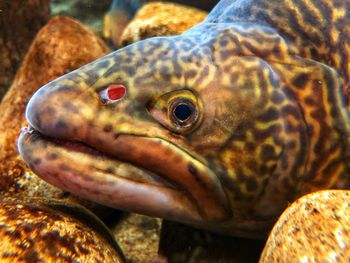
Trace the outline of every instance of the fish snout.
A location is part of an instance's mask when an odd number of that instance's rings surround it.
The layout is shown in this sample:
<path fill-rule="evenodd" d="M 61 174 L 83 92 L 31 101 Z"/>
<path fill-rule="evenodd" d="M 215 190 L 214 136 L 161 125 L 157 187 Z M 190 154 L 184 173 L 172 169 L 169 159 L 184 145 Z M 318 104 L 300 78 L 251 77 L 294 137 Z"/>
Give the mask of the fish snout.
<path fill-rule="evenodd" d="M 38 90 L 29 101 L 26 111 L 26 117 L 30 125 L 41 134 L 63 139 L 79 139 L 84 138 L 87 133 L 88 125 L 94 117 L 99 104 L 99 99 L 96 93 L 92 89 L 88 89 L 86 83 L 82 83 L 74 82 L 68 79 L 61 78 L 57 81 L 50 82 Z"/>

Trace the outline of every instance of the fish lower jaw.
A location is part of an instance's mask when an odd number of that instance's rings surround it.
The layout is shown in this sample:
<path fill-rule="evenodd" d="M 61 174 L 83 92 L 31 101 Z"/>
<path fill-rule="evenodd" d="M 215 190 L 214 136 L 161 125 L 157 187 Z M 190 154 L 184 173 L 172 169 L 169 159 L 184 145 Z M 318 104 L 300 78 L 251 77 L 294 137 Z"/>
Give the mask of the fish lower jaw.
<path fill-rule="evenodd" d="M 53 138 L 41 134 L 31 127 L 22 129 L 18 142 L 18 148 L 21 155 L 28 167 L 40 177 L 52 185 L 79 196 L 101 204 L 128 211 L 165 218 L 192 224 L 203 220 L 202 216 L 191 198 L 181 189 L 171 182 L 152 172 L 129 163 L 117 160 L 109 155 L 83 143 Z"/>

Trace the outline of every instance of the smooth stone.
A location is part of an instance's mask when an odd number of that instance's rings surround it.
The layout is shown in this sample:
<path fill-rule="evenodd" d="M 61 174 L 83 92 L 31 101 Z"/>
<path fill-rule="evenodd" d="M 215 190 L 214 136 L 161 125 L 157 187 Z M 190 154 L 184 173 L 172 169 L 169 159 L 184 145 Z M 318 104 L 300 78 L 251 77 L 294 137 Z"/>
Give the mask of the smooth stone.
<path fill-rule="evenodd" d="M 121 40 L 122 45 L 126 45 L 147 38 L 157 36 L 168 36 L 180 34 L 188 30 L 188 29 L 201 22 L 205 19 L 208 13 L 196 8 L 168 2 L 151 2 L 146 4 L 138 11 L 133 19 L 125 29 L 122 35 Z"/>
<path fill-rule="evenodd" d="M 303 263 L 326 262 L 350 262 L 350 191 L 342 190 L 326 190 L 312 193 L 302 197 L 291 204 L 281 216 L 272 230 L 265 247 L 261 256 L 260 263 L 281 262 L 296 262 Z"/>
<path fill-rule="evenodd" d="M 29 99 L 38 88 L 50 81 L 98 58 L 109 53 L 109 50 L 101 39 L 89 29 L 76 20 L 66 17 L 55 17 L 39 32 L 24 60 L 8 93 L 0 106 L 0 119 L 2 123 L 0 130 L 0 195 L 13 196 L 21 196 L 25 199 L 32 197 L 39 197 L 46 200 L 57 199 L 63 200 L 69 204 L 82 204 L 90 209 L 113 226 L 115 239 L 119 241 L 127 252 L 129 262 L 143 262 L 144 258 L 150 260 L 157 255 L 159 235 L 159 224 L 145 224 L 146 219 L 140 220 L 134 220 L 138 215 L 131 214 L 122 219 L 121 212 L 80 199 L 45 182 L 28 169 L 18 155 L 16 147 L 16 141 L 21 127 L 28 126 L 24 116 L 25 107 Z M 152 222 L 156 219 L 147 218 Z M 94 262 L 92 261 L 80 261 L 84 262 Z"/>
<path fill-rule="evenodd" d="M 64 16 L 68 16 L 74 18 L 78 20 L 85 25 L 86 25 L 95 32 L 101 36 L 103 24 L 103 16 L 110 6 L 111 0 L 76 0 L 50 0 L 50 6 L 52 16 L 58 16 L 56 15 Z"/>
<path fill-rule="evenodd" d="M 179 263 L 183 262 L 220 263 L 253 263 L 257 262 L 264 246 L 264 240 L 250 239 L 228 236 L 219 235 L 204 230 L 198 229 L 178 223 L 163 220 L 160 239 L 159 250 L 159 255 L 157 263 L 166 262 L 172 262 Z"/>
<path fill-rule="evenodd" d="M 120 222 L 111 226 L 111 230 L 118 242 L 123 251 L 126 258 L 127 262 L 134 262 L 132 263 L 141 262 L 139 263 L 147 262 L 151 262 L 157 257 L 159 244 L 159 239 L 161 224 L 161 219 L 146 216 L 132 213 L 126 215 Z"/>
<path fill-rule="evenodd" d="M 96 59 L 110 52 L 103 42 L 89 29 L 77 21 L 67 17 L 55 17 L 50 20 L 46 26 L 41 29 L 35 38 L 18 71 L 11 87 L 0 105 L 0 161 L 0 194 L 11 196 L 15 194 L 25 196 L 33 196 L 47 198 L 63 198 L 70 197 L 65 192 L 44 182 L 26 168 L 17 151 L 16 144 L 19 132 L 21 128 L 27 126 L 24 114 L 26 105 L 33 93 L 40 87 L 50 81 L 62 75 Z"/>
<path fill-rule="evenodd" d="M 0 3 L 0 101 L 5 93 L 8 89 L 15 76 L 15 74 L 22 62 L 24 57 L 30 46 L 37 32 L 46 24 L 50 17 L 49 0 L 29 0 L 25 1 L 21 0 L 16 0 L 6 1 L 2 0 Z"/>
<path fill-rule="evenodd" d="M 65 204 L 58 202 L 42 202 L 39 200 L 7 198 L 0 197 L 0 262 L 107 262 L 120 263 L 125 262 L 124 258 L 118 245 L 113 239 L 108 230 L 98 219 L 82 208 L 65 206 Z M 65 212 L 59 210 L 66 210 Z"/>

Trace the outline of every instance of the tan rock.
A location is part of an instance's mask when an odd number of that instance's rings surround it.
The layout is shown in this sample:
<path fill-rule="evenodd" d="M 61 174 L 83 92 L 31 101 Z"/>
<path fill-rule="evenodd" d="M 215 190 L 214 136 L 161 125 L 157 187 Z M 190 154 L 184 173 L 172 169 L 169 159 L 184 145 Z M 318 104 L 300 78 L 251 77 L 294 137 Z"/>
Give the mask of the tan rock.
<path fill-rule="evenodd" d="M 122 45 L 126 45 L 143 39 L 155 36 L 167 36 L 180 34 L 197 24 L 201 22 L 206 18 L 207 14 L 206 12 L 199 9 L 178 4 L 163 2 L 150 2 L 152 3 L 145 4 L 137 13 L 132 21 L 128 25 L 122 34 L 121 41 Z"/>
<path fill-rule="evenodd" d="M 97 219 L 84 210 L 80 211 L 86 219 L 84 223 L 76 217 L 66 212 L 58 211 L 59 203 L 46 204 L 31 200 L 22 200 L 10 198 L 0 198 L 0 261 L 4 262 L 108 262 L 119 263 L 124 262 L 122 255 L 118 246 L 113 240 L 105 226 Z M 94 225 L 94 230 L 88 225 L 90 224 Z M 52 210 L 50 206 L 55 207 Z"/>
<path fill-rule="evenodd" d="M 157 253 L 159 244 L 159 238 L 161 223 L 160 219 L 132 213 L 126 216 L 122 221 L 111 229 L 112 232 L 118 241 L 118 242 L 121 247 L 128 262 L 141 262 L 151 262 L 157 257 Z"/>
<path fill-rule="evenodd" d="M 49 19 L 50 15 L 49 0 L 29 0 L 25 1 L 21 0 L 17 0 L 5 1 L 1 0 L 0 3 L 0 101 L 3 96 L 11 84 L 16 73 L 37 32 L 46 24 Z"/>
<path fill-rule="evenodd" d="M 51 20 L 38 34 L 24 60 L 9 91 L 0 107 L 0 120 L 2 124 L 0 128 L 0 196 L 21 196 L 26 199 L 30 197 L 40 197 L 46 200 L 53 198 L 65 200 L 69 204 L 78 202 L 75 198 L 59 189 L 47 183 L 28 170 L 18 155 L 16 148 L 16 143 L 20 128 L 27 125 L 24 114 L 26 105 L 33 93 L 44 84 L 58 77 L 98 58 L 108 53 L 108 49 L 102 41 L 90 30 L 77 21 L 66 17 L 56 17 Z M 128 259 L 132 262 L 146 262 L 145 259 L 150 260 L 156 255 L 159 236 L 159 222 L 145 226 L 145 220 L 134 225 L 135 221 L 126 219 L 116 226 L 115 234 L 116 240 L 120 239 L 124 249 L 128 252 Z M 74 225 L 69 226 L 69 219 L 62 215 L 55 224 L 54 219 L 49 223 L 62 228 L 61 236 L 56 236 L 54 240 L 34 240 L 39 245 L 33 247 L 34 254 L 43 258 L 50 245 L 58 246 L 67 240 L 60 237 L 65 236 L 64 231 L 68 231 L 67 228 L 74 228 Z M 1 228 L 1 224 L 9 218 L 2 214 L 0 205 L 0 237 L 6 236 L 6 231 L 13 226 L 13 222 L 7 221 L 6 228 Z M 100 215 L 106 215 L 105 207 L 92 205 L 79 199 L 78 203 L 82 203 Z M 101 240 L 98 244 L 94 243 L 90 244 L 91 250 L 98 254 L 99 249 L 108 247 Z M 47 235 L 49 230 L 45 226 L 40 233 L 38 228 L 34 234 L 38 235 Z M 81 260 L 81 262 L 112 262 L 100 258 L 100 260 Z M 82 228 L 90 236 L 95 235 L 88 227 Z M 16 251 L 16 243 L 11 243 L 9 251 Z M 120 219 L 120 214 L 113 214 L 113 221 Z M 20 218 L 27 212 L 20 210 L 18 215 Z M 73 247 L 78 239 L 71 239 Z M 8 260 L 3 258 L 0 253 L 0 262 Z M 8 262 L 14 262 L 13 257 L 9 257 Z M 43 247 L 43 251 L 38 251 L 38 246 Z M 25 227 L 24 222 L 20 221 L 21 226 Z M 55 262 L 64 262 L 62 258 Z M 156 220 L 149 218 L 150 223 Z M 46 212 L 42 214 L 45 220 Z M 12 205 L 7 208 L 13 210 Z M 130 215 L 133 218 L 138 215 Z M 23 202 L 19 199 L 18 204 Z M 60 222 L 62 218 L 65 223 Z M 39 221 L 44 219 L 41 216 Z"/>
<path fill-rule="evenodd" d="M 293 203 L 281 216 L 275 225 L 269 237 L 261 257 L 260 263 L 280 262 L 298 262 L 302 263 L 325 262 L 350 262 L 350 191 L 340 190 L 328 190 L 317 192 L 304 196 Z"/>
<path fill-rule="evenodd" d="M 161 231 L 159 249 L 159 263 L 164 262 L 184 262 L 207 263 L 238 263 L 257 262 L 264 245 L 264 240 L 248 239 L 230 236 L 225 236 L 216 234 L 200 229 L 193 228 L 180 223 L 163 220 Z"/>
<path fill-rule="evenodd" d="M 25 107 L 29 99 L 36 90 L 48 82 L 58 77 L 106 54 L 109 50 L 101 40 L 90 30 L 75 20 L 65 17 L 55 17 L 39 32 L 25 57 L 12 85 L 0 105 L 0 161 L 0 193 L 8 195 L 19 193 L 23 195 L 36 195 L 36 194 L 56 197 L 63 192 L 44 183 L 39 184 L 39 180 L 34 174 L 25 174 L 25 166 L 18 156 L 16 147 L 16 143 L 20 128 L 27 125 L 24 115 Z M 51 193 L 48 189 L 52 189 Z"/>

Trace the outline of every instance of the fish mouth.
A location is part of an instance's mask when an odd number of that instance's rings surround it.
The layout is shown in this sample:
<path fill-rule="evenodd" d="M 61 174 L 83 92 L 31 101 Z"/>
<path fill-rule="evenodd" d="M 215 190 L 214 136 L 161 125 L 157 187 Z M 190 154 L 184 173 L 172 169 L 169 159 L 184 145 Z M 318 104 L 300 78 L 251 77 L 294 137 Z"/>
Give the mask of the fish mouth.
<path fill-rule="evenodd" d="M 46 181 L 62 189 L 87 199 L 109 206 L 132 212 L 165 218 L 203 227 L 213 222 L 224 221 L 228 218 L 230 214 L 225 193 L 215 175 L 211 170 L 177 146 L 163 139 L 123 134 L 113 137 L 113 143 L 108 144 L 108 140 L 95 143 L 89 143 L 73 140 L 51 137 L 30 126 L 22 129 L 18 141 L 19 152 L 29 168 Z"/>

